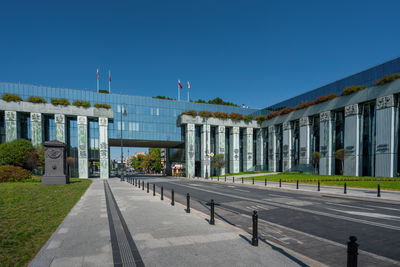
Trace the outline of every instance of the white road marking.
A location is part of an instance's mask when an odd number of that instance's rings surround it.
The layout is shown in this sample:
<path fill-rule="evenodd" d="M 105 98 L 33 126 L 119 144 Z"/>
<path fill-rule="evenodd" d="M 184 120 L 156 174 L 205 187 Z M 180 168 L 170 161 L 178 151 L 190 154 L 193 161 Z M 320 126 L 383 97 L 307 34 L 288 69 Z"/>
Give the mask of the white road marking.
<path fill-rule="evenodd" d="M 234 190 L 242 192 L 249 192 L 251 191 L 239 189 L 234 189 Z"/>
<path fill-rule="evenodd" d="M 367 212 L 347 211 L 341 210 L 329 208 L 327 209 L 336 211 L 353 215 L 363 216 L 375 218 L 384 219 L 400 219 L 400 216 L 386 215 L 386 214 Z"/>
<path fill-rule="evenodd" d="M 378 206 L 370 205 L 367 206 L 381 209 L 393 210 L 396 211 L 400 211 L 400 209 L 392 208 Z"/>
<path fill-rule="evenodd" d="M 326 202 L 326 204 L 341 206 L 346 207 L 358 209 L 370 210 L 374 210 L 375 209 L 368 208 L 360 207 L 349 205 L 334 203 L 330 202 Z"/>

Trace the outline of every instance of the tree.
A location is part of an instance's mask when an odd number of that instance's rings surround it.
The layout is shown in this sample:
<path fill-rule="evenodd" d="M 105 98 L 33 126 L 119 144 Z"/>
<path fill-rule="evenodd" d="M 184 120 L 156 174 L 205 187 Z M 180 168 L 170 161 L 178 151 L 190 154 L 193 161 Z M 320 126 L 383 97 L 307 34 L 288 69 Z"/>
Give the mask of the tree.
<path fill-rule="evenodd" d="M 151 154 L 152 160 L 152 166 L 151 166 L 153 171 L 157 173 L 160 173 L 162 169 L 161 162 L 161 149 L 159 148 L 150 148 L 149 151 L 149 157 Z"/>
<path fill-rule="evenodd" d="M 340 160 L 341 162 L 342 168 L 341 172 L 343 175 L 344 167 L 344 160 L 347 156 L 348 154 L 346 149 L 342 148 L 340 149 L 338 149 L 334 154 L 336 159 Z"/>
<path fill-rule="evenodd" d="M 221 169 L 225 167 L 226 163 L 224 154 L 217 154 L 216 156 L 215 154 L 214 161 L 214 168 L 219 170 L 220 175 L 221 173 Z"/>
<path fill-rule="evenodd" d="M 315 173 L 317 173 L 317 167 L 319 163 L 319 161 L 322 156 L 320 152 L 315 151 L 314 153 L 313 151 L 312 158 L 314 165 Z"/>

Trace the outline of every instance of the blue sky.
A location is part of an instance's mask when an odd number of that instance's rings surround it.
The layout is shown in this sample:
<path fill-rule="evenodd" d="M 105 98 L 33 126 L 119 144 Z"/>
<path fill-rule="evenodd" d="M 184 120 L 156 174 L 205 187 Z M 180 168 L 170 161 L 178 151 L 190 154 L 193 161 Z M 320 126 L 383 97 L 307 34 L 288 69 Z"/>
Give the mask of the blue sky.
<path fill-rule="evenodd" d="M 10 1 L 4 0 L 0 9 L 0 81 L 17 82 L 92 90 L 96 90 L 96 68 L 100 69 L 102 87 L 107 87 L 107 72 L 111 68 L 113 92 L 148 96 L 163 95 L 176 97 L 177 79 L 191 82 L 193 98 L 211 99 L 219 96 L 226 100 L 240 104 L 244 103 L 252 107 L 261 108 L 399 56 L 400 24 L 398 17 L 400 1 L 252 1 L 207 1 L 164 1 Z"/>

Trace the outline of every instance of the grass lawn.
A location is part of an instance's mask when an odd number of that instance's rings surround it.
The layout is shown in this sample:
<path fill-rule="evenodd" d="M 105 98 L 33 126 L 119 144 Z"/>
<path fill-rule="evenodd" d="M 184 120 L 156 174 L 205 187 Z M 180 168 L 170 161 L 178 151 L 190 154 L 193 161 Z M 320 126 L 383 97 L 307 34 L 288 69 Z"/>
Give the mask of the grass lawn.
<path fill-rule="evenodd" d="M 225 175 L 220 175 L 219 177 L 238 175 L 254 174 L 265 173 L 269 173 L 272 171 L 249 171 L 247 172 L 231 173 L 223 174 Z M 219 176 L 211 176 L 213 177 L 217 177 Z"/>
<path fill-rule="evenodd" d="M 362 177 L 348 176 L 334 175 L 330 176 L 318 175 L 295 173 L 280 173 L 275 175 L 262 176 L 254 177 L 255 180 L 260 180 L 264 182 L 265 178 L 269 181 L 278 181 L 282 178 L 282 182 L 295 183 L 299 179 L 299 183 L 308 184 L 317 184 L 319 179 L 321 185 L 342 186 L 346 183 L 347 187 L 370 188 L 376 188 L 379 183 L 382 189 L 391 190 L 400 190 L 400 178 L 376 177 Z M 243 179 L 252 180 L 253 178 L 251 177 Z"/>
<path fill-rule="evenodd" d="M 61 223 L 71 209 L 84 193 L 91 183 L 91 180 L 71 179 L 71 183 L 67 185 L 42 185 L 40 179 L 35 178 L 28 181 L 22 182 L 18 182 L 0 183 L 0 266 L 24 266 L 29 263 Z"/>

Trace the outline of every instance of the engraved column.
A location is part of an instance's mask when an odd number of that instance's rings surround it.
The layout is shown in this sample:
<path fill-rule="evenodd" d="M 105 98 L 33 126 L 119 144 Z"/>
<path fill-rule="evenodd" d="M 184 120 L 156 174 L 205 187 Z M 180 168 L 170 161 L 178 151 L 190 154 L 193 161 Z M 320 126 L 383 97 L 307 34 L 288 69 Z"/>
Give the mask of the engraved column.
<path fill-rule="evenodd" d="M 302 117 L 304 118 L 300 118 L 299 124 L 300 128 L 300 156 L 299 158 L 300 164 L 305 164 L 307 165 L 311 163 L 311 135 L 310 137 L 311 131 L 311 122 L 309 117 Z"/>
<path fill-rule="evenodd" d="M 246 128 L 244 132 L 244 140 L 243 145 L 244 143 L 243 150 L 243 171 L 247 171 L 253 167 L 253 128 Z"/>
<path fill-rule="evenodd" d="M 66 119 L 64 114 L 55 114 L 55 127 L 56 135 L 55 133 L 56 140 L 57 140 L 61 142 L 66 143 Z"/>
<path fill-rule="evenodd" d="M 268 153 L 268 170 L 271 171 L 276 172 L 276 130 L 274 125 L 268 127 L 268 136 L 269 134 L 268 143 L 269 141 L 268 148 L 269 146 Z"/>
<path fill-rule="evenodd" d="M 43 141 L 42 138 L 43 129 L 42 128 L 42 114 L 40 113 L 30 113 L 31 125 L 31 135 L 32 145 L 34 146 L 41 145 Z"/>
<path fill-rule="evenodd" d="M 186 170 L 186 177 L 191 178 L 195 177 L 195 125 L 193 124 L 188 124 L 186 125 L 185 138 L 185 150 Z"/>
<path fill-rule="evenodd" d="M 240 155 L 239 142 L 239 127 L 232 127 L 232 129 L 230 132 L 230 158 L 230 173 L 238 173 L 239 171 L 239 159 Z"/>
<path fill-rule="evenodd" d="M 264 170 L 265 161 L 264 154 L 265 154 L 264 147 L 264 140 L 263 129 L 257 129 L 256 132 L 256 147 L 257 159 L 256 157 L 257 170 Z"/>
<path fill-rule="evenodd" d="M 360 157 L 361 153 L 360 126 L 361 120 L 360 109 L 358 104 L 353 104 L 345 107 L 345 118 L 344 141 L 344 148 L 346 152 L 344 160 L 344 170 L 343 174 L 351 176 L 360 176 L 361 172 L 361 161 Z"/>
<path fill-rule="evenodd" d="M 292 137 L 293 133 L 292 132 L 292 126 L 290 122 L 284 122 L 282 127 L 283 129 L 283 171 L 285 171 L 289 170 L 292 166 L 292 149 L 293 151 Z"/>
<path fill-rule="evenodd" d="M 109 159 L 108 138 L 108 118 L 103 117 L 99 117 L 99 131 L 100 159 L 100 178 L 104 179 L 108 179 L 109 177 Z"/>
<path fill-rule="evenodd" d="M 334 163 L 332 137 L 333 118 L 333 114 L 331 111 L 328 111 L 320 113 L 320 149 L 321 157 L 319 163 L 319 174 L 324 175 L 331 175 L 335 172 L 333 171 Z"/>
<path fill-rule="evenodd" d="M 6 127 L 5 131 L 6 135 L 6 142 L 9 142 L 14 140 L 17 139 L 17 112 L 15 111 L 5 111 L 5 121 Z"/>
<path fill-rule="evenodd" d="M 85 116 L 78 116 L 77 118 L 78 130 L 78 144 L 79 174 L 79 178 L 88 178 L 88 138 L 87 121 L 87 117 Z"/>
<path fill-rule="evenodd" d="M 217 127 L 216 138 L 216 155 L 221 154 L 224 156 L 224 160 L 226 160 L 225 157 L 225 126 L 219 126 Z M 225 173 L 225 168 L 226 167 L 222 168 L 221 167 L 219 175 L 224 175 Z"/>
<path fill-rule="evenodd" d="M 206 177 L 206 171 L 209 177 L 210 175 L 210 143 L 211 145 L 210 136 L 210 125 L 206 124 L 208 125 L 202 125 L 201 130 L 201 155 L 200 153 L 201 159 L 201 177 Z"/>

